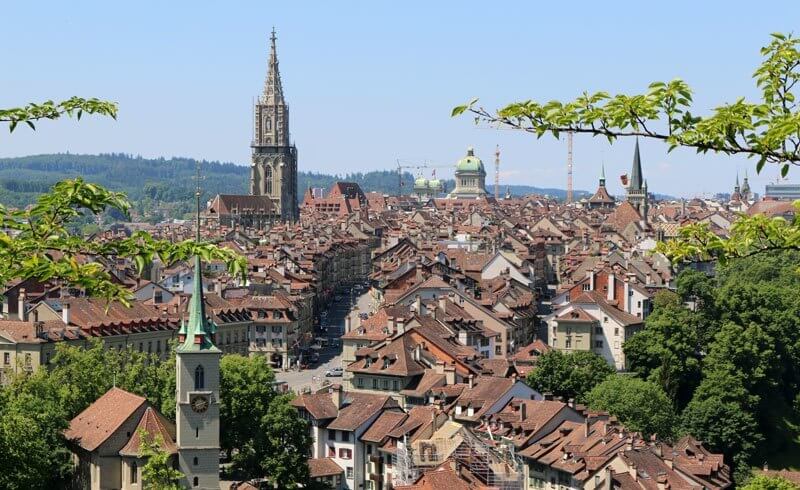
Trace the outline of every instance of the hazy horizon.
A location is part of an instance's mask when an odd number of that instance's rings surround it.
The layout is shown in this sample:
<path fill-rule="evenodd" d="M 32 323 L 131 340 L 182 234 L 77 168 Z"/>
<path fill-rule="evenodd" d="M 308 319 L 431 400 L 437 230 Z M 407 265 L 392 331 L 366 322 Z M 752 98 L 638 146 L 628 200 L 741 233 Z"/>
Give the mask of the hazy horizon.
<path fill-rule="evenodd" d="M 698 113 L 741 96 L 759 98 L 751 74 L 760 61 L 759 48 L 768 42 L 769 32 L 791 30 L 800 8 L 795 2 L 775 1 L 744 9 L 721 3 L 676 2 L 656 12 L 629 1 L 611 9 L 594 3 L 578 7 L 566 15 L 553 5 L 511 4 L 501 8 L 483 3 L 379 5 L 368 3 L 293 6 L 255 2 L 231 5 L 198 5 L 190 3 L 115 5 L 93 2 L 71 5 L 53 2 L 6 5 L 7 42 L 0 49 L 7 69 L 0 108 L 75 95 L 106 98 L 120 103 L 120 119 L 44 122 L 35 133 L 22 126 L 11 135 L 0 131 L 0 158 L 45 153 L 127 153 L 156 158 L 178 156 L 248 165 L 253 98 L 260 92 L 265 77 L 269 30 L 276 26 L 281 74 L 290 110 L 290 128 L 299 152 L 299 170 L 335 174 L 396 169 L 396 161 L 452 165 L 470 145 L 491 169 L 495 144 L 501 147 L 501 183 L 565 189 L 566 141 L 476 127 L 469 117 L 450 118 L 450 108 L 477 96 L 489 109 L 523 99 L 570 99 L 583 91 L 642 92 L 651 81 L 684 78 L 694 89 Z M 653 192 L 683 197 L 731 191 L 737 173 L 749 171 L 751 186 L 760 194 L 778 171 L 769 166 L 757 177 L 754 160 L 677 150 L 669 155 L 662 143 L 641 141 L 644 173 Z M 575 189 L 595 190 L 602 161 L 612 195 L 624 192 L 617 176 L 630 171 L 634 140 L 623 139 L 610 146 L 604 140 L 575 136 Z M 49 27 L 30 35 L 31 17 Z M 451 169 L 436 169 L 439 177 L 452 178 Z"/>

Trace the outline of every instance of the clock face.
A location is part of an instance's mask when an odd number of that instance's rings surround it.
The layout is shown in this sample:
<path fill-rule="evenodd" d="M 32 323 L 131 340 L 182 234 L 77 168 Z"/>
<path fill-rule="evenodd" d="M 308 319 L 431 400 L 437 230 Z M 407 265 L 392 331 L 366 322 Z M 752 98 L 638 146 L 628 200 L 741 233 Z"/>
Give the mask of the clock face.
<path fill-rule="evenodd" d="M 193 411 L 197 413 L 204 413 L 208 409 L 209 405 L 209 400 L 207 396 L 203 395 L 193 395 L 190 400 L 190 405 Z"/>

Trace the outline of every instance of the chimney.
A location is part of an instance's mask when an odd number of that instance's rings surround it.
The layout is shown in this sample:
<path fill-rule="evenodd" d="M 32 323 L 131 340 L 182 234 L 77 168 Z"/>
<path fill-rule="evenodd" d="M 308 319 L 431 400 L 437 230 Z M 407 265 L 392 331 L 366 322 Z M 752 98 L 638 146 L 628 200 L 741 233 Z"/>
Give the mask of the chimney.
<path fill-rule="evenodd" d="M 589 280 L 589 290 L 594 291 L 595 289 L 595 285 L 596 273 L 594 269 L 590 269 L 592 270 L 587 271 L 587 277 Z"/>
<path fill-rule="evenodd" d="M 634 481 L 638 481 L 638 475 L 637 468 L 636 464 L 631 462 L 629 465 L 629 474 L 632 479 L 634 479 Z"/>
<path fill-rule="evenodd" d="M 630 285 L 629 278 L 624 279 L 623 296 L 624 294 L 623 303 L 623 311 L 630 313 Z"/>
<path fill-rule="evenodd" d="M 422 300 L 420 295 L 416 295 L 415 298 L 414 309 L 418 315 L 424 315 L 425 313 L 425 309 L 422 303 Z"/>
<path fill-rule="evenodd" d="M 221 299 L 222 297 L 223 285 L 221 281 L 217 280 L 215 281 L 214 282 L 214 291 Z"/>
<path fill-rule="evenodd" d="M 455 384 L 455 368 L 452 366 L 445 366 L 444 370 L 446 385 L 450 386 Z"/>
<path fill-rule="evenodd" d="M 405 319 L 402 318 L 398 319 L 396 324 L 397 328 L 397 333 L 400 334 L 404 334 L 405 332 L 405 325 L 404 320 Z"/>
<path fill-rule="evenodd" d="M 607 301 L 611 301 L 615 300 L 615 293 L 616 279 L 612 270 L 608 274 L 608 282 Z"/>
<path fill-rule="evenodd" d="M 590 418 L 587 416 L 584 420 L 584 437 L 588 438 L 589 436 L 591 424 L 590 422 Z"/>
<path fill-rule="evenodd" d="M 342 404 L 342 387 L 339 383 L 334 385 L 332 385 L 329 391 L 333 403 L 337 410 L 341 408 Z"/>
<path fill-rule="evenodd" d="M 523 399 L 520 404 L 519 410 L 520 418 L 520 422 L 523 422 L 527 417 L 527 405 Z"/>
<path fill-rule="evenodd" d="M 473 388 L 474 384 L 474 376 L 473 374 L 469 374 L 468 379 L 468 388 L 471 389 Z"/>
<path fill-rule="evenodd" d="M 438 300 L 438 306 L 441 311 L 442 309 L 442 318 L 446 317 L 445 316 L 446 308 L 448 300 L 447 301 L 447 296 L 443 295 L 441 295 Z"/>
<path fill-rule="evenodd" d="M 351 330 L 351 318 L 350 314 L 349 314 L 345 316 L 345 333 L 349 333 Z"/>
<path fill-rule="evenodd" d="M 27 321 L 26 314 L 26 303 L 27 297 L 25 288 L 20 288 L 18 296 L 18 319 L 21 321 Z"/>
<path fill-rule="evenodd" d="M 62 321 L 67 325 L 71 324 L 70 323 L 71 318 L 70 309 L 70 305 L 68 302 L 64 302 L 63 304 L 62 302 Z"/>
<path fill-rule="evenodd" d="M 440 361 L 437 361 L 434 366 L 434 372 L 437 374 L 443 375 L 445 371 L 444 366 L 444 362 Z"/>
<path fill-rule="evenodd" d="M 612 490 L 613 486 L 613 474 L 612 470 L 610 466 L 608 466 L 605 470 L 605 475 L 604 490 Z"/>

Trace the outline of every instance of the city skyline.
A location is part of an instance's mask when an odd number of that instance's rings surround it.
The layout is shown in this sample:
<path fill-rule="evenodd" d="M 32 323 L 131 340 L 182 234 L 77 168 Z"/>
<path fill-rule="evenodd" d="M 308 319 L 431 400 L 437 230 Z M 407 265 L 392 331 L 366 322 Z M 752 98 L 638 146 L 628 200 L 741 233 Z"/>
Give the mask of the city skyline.
<path fill-rule="evenodd" d="M 10 38 L 26 40 L 1 47 L 10 71 L 0 102 L 3 107 L 76 95 L 106 98 L 120 102 L 120 121 L 91 120 L 82 125 L 42 123 L 36 134 L 21 128 L 10 138 L 0 134 L 0 157 L 57 152 L 87 153 L 124 152 L 153 157 L 183 156 L 248 164 L 252 131 L 252 100 L 260 91 L 266 71 L 271 27 L 276 26 L 286 98 L 292 110 L 292 141 L 297 144 L 299 170 L 344 174 L 351 171 L 392 170 L 398 161 L 453 165 L 470 145 L 489 167 L 496 143 L 501 147 L 501 183 L 566 188 L 566 141 L 475 127 L 468 117 L 450 119 L 450 108 L 477 95 L 491 109 L 519 99 L 570 99 L 584 90 L 641 91 L 652 81 L 683 77 L 695 90 L 696 104 L 704 111 L 742 95 L 754 100 L 758 95 L 750 75 L 760 60 L 757 48 L 767 42 L 770 31 L 790 31 L 793 5 L 778 1 L 788 14 L 777 20 L 765 9 L 751 12 L 721 11 L 714 5 L 692 5 L 692 16 L 685 19 L 678 5 L 656 22 L 634 4 L 607 14 L 592 5 L 567 19 L 544 7 L 518 6 L 511 16 L 471 2 L 455 13 L 443 6 L 404 10 L 366 4 L 343 6 L 317 5 L 313 15 L 285 6 L 188 9 L 188 4 L 132 9 L 115 14 L 128 22 L 108 22 L 98 5 L 71 7 L 54 4 L 41 16 L 60 26 L 25 39 L 25 23 L 12 21 L 30 17 L 30 6 L 15 5 L 10 8 Z M 679 150 L 667 155 L 665 145 L 642 141 L 642 164 L 652 192 L 680 197 L 731 191 L 738 170 L 740 177 L 748 170 L 752 187 L 760 194 L 778 172 L 768 166 L 760 177 L 755 174 L 755 161 Z M 618 176 L 630 170 L 634 141 L 626 138 L 610 146 L 602 139 L 575 137 L 575 189 L 595 190 L 604 163 L 610 192 L 618 197 L 624 193 Z M 565 24 L 577 33 L 591 33 L 603 42 L 587 42 L 584 36 L 563 36 Z M 453 178 L 450 169 L 439 169 L 438 177 Z M 703 43 L 685 33 L 703 32 Z"/>

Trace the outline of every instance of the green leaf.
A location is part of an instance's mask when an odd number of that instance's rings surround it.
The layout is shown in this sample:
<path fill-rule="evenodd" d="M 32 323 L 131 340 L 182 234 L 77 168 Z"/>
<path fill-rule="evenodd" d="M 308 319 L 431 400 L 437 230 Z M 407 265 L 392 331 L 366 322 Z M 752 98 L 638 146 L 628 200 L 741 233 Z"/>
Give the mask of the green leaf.
<path fill-rule="evenodd" d="M 460 105 L 462 106 L 457 106 L 453 108 L 451 113 L 451 117 L 454 117 L 460 115 L 466 111 L 468 107 L 467 105 Z"/>
<path fill-rule="evenodd" d="M 787 163 L 788 164 L 784 164 L 781 169 L 781 177 L 784 178 L 788 175 L 789 169 L 789 164 Z"/>

